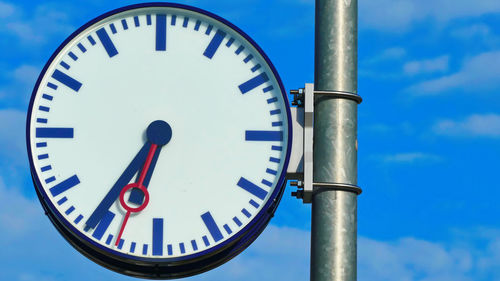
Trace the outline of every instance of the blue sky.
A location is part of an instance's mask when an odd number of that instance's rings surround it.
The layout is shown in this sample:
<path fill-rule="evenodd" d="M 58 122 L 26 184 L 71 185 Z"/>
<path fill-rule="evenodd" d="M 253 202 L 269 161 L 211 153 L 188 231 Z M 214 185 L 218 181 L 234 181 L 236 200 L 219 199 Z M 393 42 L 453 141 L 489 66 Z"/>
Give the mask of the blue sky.
<path fill-rule="evenodd" d="M 500 280 L 500 186 L 497 179 L 500 153 L 500 0 L 359 0 L 359 93 L 365 99 L 359 107 L 359 184 L 364 190 L 358 201 L 358 275 L 360 281 Z M 64 241 L 44 215 L 31 183 L 24 141 L 24 123 L 29 98 L 36 79 L 45 62 L 61 42 L 74 30 L 89 20 L 107 11 L 133 2 L 91 1 L 8 1 L 0 0 L 0 167 L 0 265 L 0 280 L 133 280 L 102 268 L 86 259 Z M 181 2 L 208 10 L 233 22 L 256 40 L 277 67 L 287 90 L 301 87 L 306 82 L 313 82 L 314 59 L 314 0 L 240 1 L 206 1 Z M 186 280 L 308 280 L 309 270 L 310 207 L 289 196 L 291 187 L 287 191 L 271 223 L 261 236 L 243 254 L 214 270 Z"/>

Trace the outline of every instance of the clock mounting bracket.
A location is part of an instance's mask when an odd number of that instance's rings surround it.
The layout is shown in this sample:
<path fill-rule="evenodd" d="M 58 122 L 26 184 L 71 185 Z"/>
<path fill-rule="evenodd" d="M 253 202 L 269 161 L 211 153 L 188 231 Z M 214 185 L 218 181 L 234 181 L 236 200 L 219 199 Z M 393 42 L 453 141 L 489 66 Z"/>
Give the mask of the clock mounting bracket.
<path fill-rule="evenodd" d="M 358 94 L 349 92 L 339 91 L 324 91 L 314 90 L 314 84 L 310 83 L 306 83 L 304 88 L 289 91 L 294 98 L 291 104 L 291 115 L 293 130 L 292 148 L 289 165 L 287 171 L 287 180 L 290 180 L 290 185 L 298 188 L 291 194 L 298 199 L 302 199 L 303 203 L 311 203 L 313 194 L 325 189 L 334 190 L 340 190 L 352 192 L 358 195 L 362 192 L 361 188 L 357 185 L 345 183 L 326 183 L 313 181 L 313 163 L 314 115 L 314 102 L 316 97 L 326 97 L 352 100 L 359 104 L 363 100 Z"/>

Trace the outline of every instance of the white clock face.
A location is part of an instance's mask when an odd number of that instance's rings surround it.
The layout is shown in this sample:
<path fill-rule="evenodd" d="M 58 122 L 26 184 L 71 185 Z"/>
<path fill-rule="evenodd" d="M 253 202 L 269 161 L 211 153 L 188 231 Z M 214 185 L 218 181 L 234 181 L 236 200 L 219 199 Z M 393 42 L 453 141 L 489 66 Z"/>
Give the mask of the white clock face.
<path fill-rule="evenodd" d="M 46 67 L 33 96 L 28 123 L 29 145 L 32 168 L 40 193 L 57 218 L 81 240 L 117 255 L 128 258 L 162 259 L 192 257 L 223 246 L 236 237 L 261 214 L 265 214 L 281 188 L 289 147 L 289 116 L 286 97 L 274 70 L 260 51 L 242 35 L 224 23 L 201 13 L 177 7 L 142 7 L 115 13 L 84 28 L 63 46 Z M 137 207 L 143 210 L 127 212 Z"/>

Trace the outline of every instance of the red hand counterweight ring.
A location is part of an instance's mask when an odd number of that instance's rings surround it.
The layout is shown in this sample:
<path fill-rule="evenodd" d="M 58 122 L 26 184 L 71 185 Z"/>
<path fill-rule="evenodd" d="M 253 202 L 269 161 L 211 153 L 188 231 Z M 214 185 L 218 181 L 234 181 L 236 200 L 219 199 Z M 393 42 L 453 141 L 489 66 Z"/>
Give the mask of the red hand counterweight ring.
<path fill-rule="evenodd" d="M 143 210 L 147 205 L 149 201 L 149 193 L 146 188 L 143 184 L 145 178 L 148 171 L 154 155 L 157 148 L 157 144 L 152 143 L 145 162 L 138 181 L 136 183 L 132 183 L 127 185 L 121 190 L 119 197 L 121 206 L 127 211 L 123 221 L 118 235 L 114 246 L 118 246 L 125 227 L 128 220 L 132 212 L 139 212 Z M 137 188 L 144 193 L 144 200 L 139 207 L 133 208 L 127 205 L 124 198 L 126 192 L 133 188 Z"/>

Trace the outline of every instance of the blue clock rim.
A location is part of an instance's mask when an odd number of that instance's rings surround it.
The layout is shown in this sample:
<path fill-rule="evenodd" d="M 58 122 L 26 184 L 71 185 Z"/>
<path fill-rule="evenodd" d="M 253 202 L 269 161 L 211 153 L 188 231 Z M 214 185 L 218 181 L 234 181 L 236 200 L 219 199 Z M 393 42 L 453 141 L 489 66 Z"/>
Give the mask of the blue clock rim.
<path fill-rule="evenodd" d="M 33 89 L 29 104 L 26 123 L 26 142 L 29 162 L 35 187 L 41 194 L 45 202 L 54 216 L 72 233 L 77 237 L 102 251 L 107 252 L 122 258 L 145 262 L 179 262 L 197 259 L 216 253 L 235 242 L 232 246 L 235 250 L 231 258 L 235 256 L 252 242 L 266 227 L 268 223 L 262 223 L 263 220 L 268 221 L 273 216 L 285 188 L 286 172 L 288 165 L 291 151 L 292 141 L 292 124 L 290 108 L 288 98 L 280 76 L 269 58 L 260 46 L 247 34 L 235 25 L 220 16 L 199 8 L 182 4 L 166 2 L 149 2 L 124 6 L 107 12 L 89 21 L 80 27 L 64 40 L 54 52 L 46 63 L 39 76 Z M 270 68 L 279 85 L 281 93 L 285 103 L 286 112 L 288 124 L 288 143 L 283 168 L 275 188 L 269 199 L 256 216 L 242 229 L 238 231 L 236 235 L 227 240 L 208 249 L 194 254 L 173 258 L 147 258 L 130 255 L 107 248 L 89 238 L 65 219 L 59 212 L 50 200 L 48 200 L 49 197 L 43 189 L 32 159 L 30 124 L 33 106 L 36 93 L 47 70 L 55 58 L 70 41 L 90 26 L 104 19 L 116 14 L 123 12 L 148 7 L 163 7 L 183 9 L 201 14 L 220 22 L 236 32 L 248 41 L 259 53 L 264 59 Z M 269 212 L 270 207 L 274 210 Z M 254 234 L 248 236 L 248 233 Z"/>

